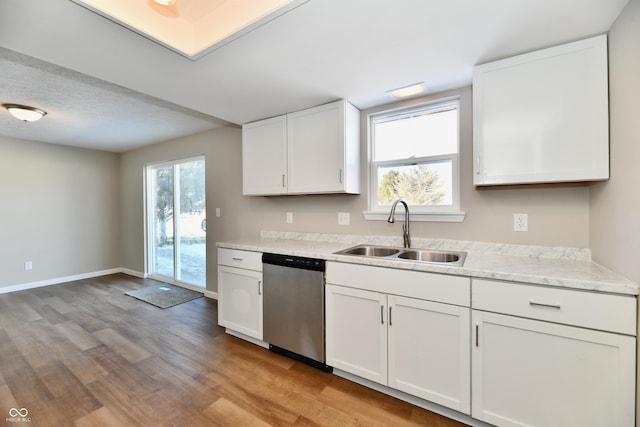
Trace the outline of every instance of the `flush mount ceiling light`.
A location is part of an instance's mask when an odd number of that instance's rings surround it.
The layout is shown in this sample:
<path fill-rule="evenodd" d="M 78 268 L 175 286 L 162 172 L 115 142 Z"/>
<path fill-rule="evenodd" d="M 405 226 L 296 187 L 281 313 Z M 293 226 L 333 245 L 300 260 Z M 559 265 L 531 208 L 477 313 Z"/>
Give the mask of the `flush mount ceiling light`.
<path fill-rule="evenodd" d="M 40 109 L 28 106 L 17 104 L 2 104 L 3 107 L 8 110 L 11 115 L 20 120 L 27 122 L 33 122 L 38 120 L 45 116 L 47 113 Z"/>
<path fill-rule="evenodd" d="M 157 3 L 163 5 L 168 6 L 172 5 L 176 3 L 176 0 L 153 0 Z"/>
<path fill-rule="evenodd" d="M 387 91 L 393 98 L 399 99 L 417 95 L 424 92 L 424 82 L 419 82 L 421 83 L 416 83 L 411 85 L 388 91 Z"/>

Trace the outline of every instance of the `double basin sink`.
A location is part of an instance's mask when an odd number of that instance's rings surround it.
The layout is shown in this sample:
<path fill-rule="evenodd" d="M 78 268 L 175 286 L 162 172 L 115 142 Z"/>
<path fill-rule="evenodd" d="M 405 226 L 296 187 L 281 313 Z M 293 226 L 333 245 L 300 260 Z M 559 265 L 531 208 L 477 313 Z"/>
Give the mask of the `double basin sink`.
<path fill-rule="evenodd" d="M 425 249 L 397 248 L 372 245 L 359 245 L 340 251 L 335 254 L 369 257 L 391 260 L 416 262 L 452 266 L 462 266 L 466 257 L 466 252 L 449 251 Z"/>

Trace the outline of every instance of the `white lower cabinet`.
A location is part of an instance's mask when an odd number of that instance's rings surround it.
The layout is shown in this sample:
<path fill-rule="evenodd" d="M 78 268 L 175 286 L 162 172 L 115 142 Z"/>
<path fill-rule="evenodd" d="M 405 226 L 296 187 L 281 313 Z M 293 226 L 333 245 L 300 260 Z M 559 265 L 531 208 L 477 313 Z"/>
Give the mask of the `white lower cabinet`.
<path fill-rule="evenodd" d="M 470 410 L 470 366 L 469 355 L 470 337 L 469 326 L 470 308 L 390 295 L 388 301 L 390 316 L 388 327 L 388 386 L 444 406 L 469 414 Z"/>
<path fill-rule="evenodd" d="M 263 334 L 263 307 L 261 259 L 261 254 L 259 253 L 219 249 L 218 282 L 218 325 L 262 341 Z M 225 263 L 237 265 L 239 267 L 224 265 Z"/>
<path fill-rule="evenodd" d="M 551 426 L 572 427 L 633 426 L 635 421 L 636 336 L 602 330 L 604 325 L 618 328 L 616 318 L 635 318 L 635 298 L 564 290 L 513 283 L 473 279 L 473 306 L 516 314 L 510 315 L 472 309 L 472 417 L 499 426 Z M 585 322 L 582 313 L 586 310 L 591 312 L 589 328 L 575 326 Z M 548 322 L 550 318 L 567 324 Z"/>
<path fill-rule="evenodd" d="M 326 342 L 327 364 L 341 370 L 468 414 L 470 410 L 469 308 L 328 284 L 326 288 Z"/>

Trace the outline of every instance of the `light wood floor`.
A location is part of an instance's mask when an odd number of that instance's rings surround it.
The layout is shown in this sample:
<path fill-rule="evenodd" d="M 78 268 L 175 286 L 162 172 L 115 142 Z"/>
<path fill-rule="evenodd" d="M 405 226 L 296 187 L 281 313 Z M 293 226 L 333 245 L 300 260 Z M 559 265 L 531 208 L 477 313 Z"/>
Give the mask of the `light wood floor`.
<path fill-rule="evenodd" d="M 401 426 L 417 425 L 442 427 L 463 426 L 458 423 L 340 378 L 314 369 L 228 335 L 217 324 L 217 301 L 202 298 L 163 310 L 124 295 L 126 291 L 142 288 L 155 282 L 117 274 L 9 294 L 0 295 L 0 421 L 10 417 L 11 408 L 28 410 L 29 424 L 7 420 L 6 425 L 19 426 L 301 426 Z"/>

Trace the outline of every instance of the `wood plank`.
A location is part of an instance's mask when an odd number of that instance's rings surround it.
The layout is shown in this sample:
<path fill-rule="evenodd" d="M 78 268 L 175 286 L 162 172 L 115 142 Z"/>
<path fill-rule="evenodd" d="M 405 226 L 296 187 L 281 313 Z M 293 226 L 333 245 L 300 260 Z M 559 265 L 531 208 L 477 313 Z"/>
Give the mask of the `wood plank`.
<path fill-rule="evenodd" d="M 219 425 L 228 426 L 266 427 L 272 426 L 265 422 L 231 402 L 223 398 L 221 398 L 204 411 L 204 414 Z"/>
<path fill-rule="evenodd" d="M 56 324 L 54 328 L 59 334 L 68 340 L 80 350 L 84 351 L 101 344 L 94 336 L 76 323 L 71 321 L 66 321 L 61 323 Z"/>
<path fill-rule="evenodd" d="M 149 352 L 138 344 L 127 339 L 110 328 L 108 328 L 93 333 L 93 336 L 100 341 L 116 351 L 131 363 L 136 363 L 152 355 Z"/>

